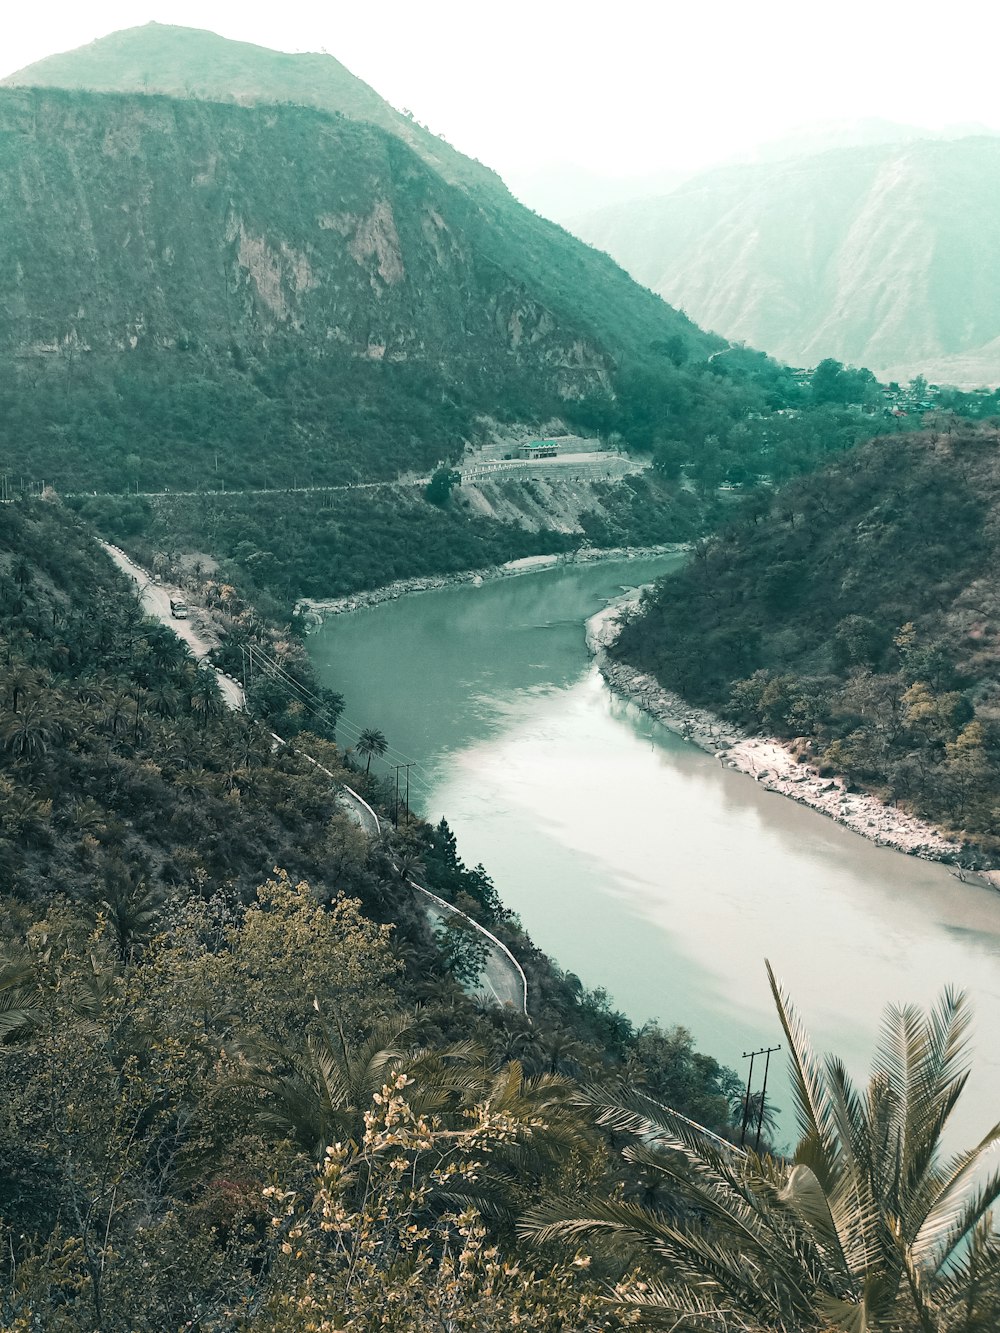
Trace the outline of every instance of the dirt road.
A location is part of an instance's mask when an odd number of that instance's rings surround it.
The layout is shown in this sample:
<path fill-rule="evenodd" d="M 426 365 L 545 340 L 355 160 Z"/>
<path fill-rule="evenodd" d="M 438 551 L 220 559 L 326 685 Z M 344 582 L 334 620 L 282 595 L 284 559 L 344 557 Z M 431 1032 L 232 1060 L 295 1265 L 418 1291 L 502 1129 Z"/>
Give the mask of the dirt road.
<path fill-rule="evenodd" d="M 211 650 L 219 646 L 219 639 L 202 614 L 196 612 L 187 619 L 173 618 L 170 606 L 171 598 L 184 601 L 185 593 L 180 589 L 154 582 L 151 575 L 135 563 L 120 549 L 102 541 L 102 546 L 118 567 L 134 582 L 140 603 L 148 615 L 159 620 L 186 643 L 197 661 L 206 663 Z M 228 707 L 235 711 L 242 711 L 245 703 L 243 691 L 239 684 L 213 666 L 223 697 Z"/>
<path fill-rule="evenodd" d="M 187 644 L 195 658 L 215 671 L 217 681 L 227 706 L 237 712 L 245 707 L 244 693 L 238 683 L 208 663 L 208 654 L 220 641 L 204 616 L 195 611 L 194 617 L 178 620 L 171 614 L 170 599 L 183 600 L 185 595 L 181 589 L 154 582 L 151 576 L 115 546 L 102 542 L 102 546 L 114 562 L 134 583 L 140 603 L 147 614 L 161 621 Z M 439 899 L 422 886 L 411 880 L 409 885 L 430 900 L 428 915 L 434 922 L 445 921 L 449 915 L 461 918 L 488 939 L 488 952 L 477 994 L 501 1007 L 506 1005 L 527 1012 L 527 980 L 509 950 L 478 924 L 457 909 Z M 371 838 L 379 839 L 382 835 L 377 815 L 357 793 L 347 788 L 341 792 L 342 803 Z M 333 779 L 333 775 L 309 756 L 302 755 Z M 275 736 L 275 742 L 282 744 L 281 737 Z"/>

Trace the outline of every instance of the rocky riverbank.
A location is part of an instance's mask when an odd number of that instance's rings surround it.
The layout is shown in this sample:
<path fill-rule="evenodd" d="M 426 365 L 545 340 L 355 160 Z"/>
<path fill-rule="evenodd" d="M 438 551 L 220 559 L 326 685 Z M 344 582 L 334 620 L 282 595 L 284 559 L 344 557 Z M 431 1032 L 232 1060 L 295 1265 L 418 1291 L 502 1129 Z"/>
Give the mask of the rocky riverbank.
<path fill-rule="evenodd" d="M 334 599 L 301 599 L 296 606 L 296 613 L 305 616 L 314 623 L 320 623 L 325 616 L 345 613 L 391 601 L 410 594 L 468 583 L 477 585 L 497 579 L 517 576 L 572 564 L 591 563 L 595 561 L 640 559 L 681 552 L 688 548 L 683 544 L 668 544 L 659 546 L 615 548 L 585 548 L 567 553 L 527 557 L 484 569 L 461 571 L 453 574 L 401 580 L 386 586 Z"/>
<path fill-rule="evenodd" d="M 663 688 L 654 678 L 608 656 L 607 649 L 618 636 L 620 603 L 601 611 L 587 622 L 587 643 L 604 678 L 615 692 L 635 703 L 667 727 L 717 757 L 726 766 L 741 771 L 767 788 L 815 809 L 874 842 L 913 855 L 958 866 L 973 866 L 980 858 L 969 848 L 902 810 L 887 805 L 871 794 L 849 789 L 843 779 L 824 777 L 812 766 L 797 759 L 788 746 L 775 739 L 752 736 L 739 727 L 706 710 L 692 706 L 680 696 Z M 980 877 L 994 888 L 1000 887 L 997 872 L 986 871 Z"/>

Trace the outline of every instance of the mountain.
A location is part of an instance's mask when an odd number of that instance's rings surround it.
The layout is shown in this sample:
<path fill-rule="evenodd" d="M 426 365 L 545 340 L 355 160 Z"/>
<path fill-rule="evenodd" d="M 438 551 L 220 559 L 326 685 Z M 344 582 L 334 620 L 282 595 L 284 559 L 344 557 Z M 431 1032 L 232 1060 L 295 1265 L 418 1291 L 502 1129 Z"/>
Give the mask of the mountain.
<path fill-rule="evenodd" d="M 939 130 L 873 117 L 867 117 L 805 124 L 763 144 L 739 160 L 759 163 L 811 156 L 835 150 L 883 145 L 899 145 L 925 140 L 952 140 L 976 136 L 990 136 L 993 132 L 985 125 L 978 123 L 955 124 Z"/>
<path fill-rule="evenodd" d="M 145 25 L 116 32 L 77 49 L 48 57 L 20 70 L 0 81 L 0 86 L 58 88 L 109 92 L 162 93 L 181 98 L 234 102 L 243 105 L 287 103 L 338 113 L 379 127 L 399 137 L 450 183 L 507 192 L 499 177 L 479 162 L 469 159 L 407 115 L 399 112 L 333 57 L 324 53 L 287 53 L 229 39 L 208 31 L 152 22 Z"/>
<path fill-rule="evenodd" d="M 394 133 L 344 115 L 289 104 L 254 107 L 192 99 L 26 88 L 0 89 L 0 344 L 9 368 L 0 388 L 8 469 L 77 489 L 112 487 L 129 456 L 142 453 L 154 466 L 149 481 L 192 483 L 211 470 L 213 453 L 274 462 L 310 452 L 317 481 L 427 467 L 461 447 L 477 411 L 540 421 L 593 395 L 608 397 L 620 362 L 656 364 L 667 377 L 680 373 L 651 346 L 668 344 L 697 362 L 719 344 L 596 252 L 517 204 L 502 187 L 454 186 Z"/>
<path fill-rule="evenodd" d="M 711 172 L 690 180 L 665 197 L 596 212 L 575 223 L 576 233 L 614 256 L 637 278 L 703 325 L 732 340 L 743 340 L 795 365 L 813 365 L 825 357 L 867 366 L 885 378 L 908 378 L 920 372 L 966 386 L 1000 383 L 1000 211 L 1000 138 L 985 136 L 965 139 L 870 145 Z"/>
<path fill-rule="evenodd" d="M 949 829 L 978 841 L 994 857 L 1000 854 L 1000 597 L 1000 435 L 995 426 L 952 422 L 945 428 L 863 443 L 823 470 L 796 480 L 771 495 L 756 493 L 734 509 L 731 523 L 678 574 L 660 582 L 641 617 L 625 628 L 615 650 L 691 700 L 708 705 L 770 735 L 793 738 L 804 754 Z"/>
<path fill-rule="evenodd" d="M 815 155 L 834 149 L 942 138 L 947 139 L 991 133 L 986 126 L 957 126 L 937 132 L 925 128 L 874 118 L 808 124 L 744 151 L 695 166 L 665 166 L 628 176 L 603 174 L 575 164 L 556 161 L 540 167 L 505 172 L 504 180 L 518 199 L 536 211 L 575 232 L 578 225 L 587 226 L 589 214 L 606 212 L 616 206 L 663 197 L 690 179 L 715 169 Z"/>

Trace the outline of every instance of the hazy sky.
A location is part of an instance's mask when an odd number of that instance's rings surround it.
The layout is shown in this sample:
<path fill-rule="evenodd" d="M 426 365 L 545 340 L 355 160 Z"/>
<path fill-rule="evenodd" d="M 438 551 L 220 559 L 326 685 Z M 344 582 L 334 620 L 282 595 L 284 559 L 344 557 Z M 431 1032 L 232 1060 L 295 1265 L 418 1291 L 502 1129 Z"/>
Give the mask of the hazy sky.
<path fill-rule="evenodd" d="M 981 122 L 1000 129 L 995 70 L 1000 12 L 981 0 L 952 0 L 932 23 L 908 0 L 853 0 L 831 5 L 798 0 L 682 0 L 506 0 L 500 4 L 474 0 L 331 0 L 325 4 L 242 0 L 56 0 L 31 5 L 4 0 L 0 75 L 112 31 L 152 20 L 209 28 L 224 35 L 286 50 L 328 50 L 397 107 L 405 107 L 459 148 L 505 173 L 552 162 L 575 163 L 605 174 L 630 174 L 668 167 L 706 166 L 807 122 L 878 117 L 937 128 L 957 122 Z"/>

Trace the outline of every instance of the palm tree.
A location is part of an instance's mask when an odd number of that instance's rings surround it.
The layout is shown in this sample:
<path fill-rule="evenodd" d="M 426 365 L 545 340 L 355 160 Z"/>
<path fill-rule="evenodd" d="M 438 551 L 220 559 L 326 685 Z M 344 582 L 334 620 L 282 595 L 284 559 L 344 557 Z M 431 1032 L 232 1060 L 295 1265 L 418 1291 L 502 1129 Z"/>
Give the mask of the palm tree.
<path fill-rule="evenodd" d="M 46 754 L 49 746 L 59 735 L 59 725 L 47 713 L 39 699 L 31 699 L 20 712 L 7 719 L 0 727 L 0 741 L 7 752 L 14 758 L 30 763 L 40 761 Z"/>
<path fill-rule="evenodd" d="M 11 572 L 14 580 L 22 590 L 26 588 L 31 584 L 33 576 L 33 572 L 31 564 L 25 556 L 21 555 L 15 559 Z"/>
<path fill-rule="evenodd" d="M 0 1043 L 12 1042 L 31 1033 L 41 1020 L 41 998 L 32 963 L 27 955 L 14 954 L 0 958 Z"/>
<path fill-rule="evenodd" d="M 362 1136 L 364 1112 L 371 1108 L 373 1096 L 398 1073 L 403 1072 L 417 1081 L 411 1104 L 419 1114 L 439 1112 L 464 1091 L 469 1081 L 468 1066 L 483 1055 L 471 1042 L 456 1043 L 436 1051 L 420 1048 L 415 1042 L 412 1016 L 402 1015 L 379 1024 L 362 1043 L 351 1042 L 338 1018 L 332 1024 L 323 1020 L 307 1040 L 304 1053 L 251 1045 L 245 1052 L 250 1067 L 243 1084 L 262 1095 L 257 1118 L 268 1129 L 290 1139 L 319 1159 L 330 1142 Z"/>
<path fill-rule="evenodd" d="M 367 728 L 361 731 L 359 738 L 354 748 L 357 754 L 367 756 L 366 775 L 369 771 L 372 757 L 382 757 L 388 749 L 387 741 L 382 731 L 374 728 Z"/>
<path fill-rule="evenodd" d="M 738 1150 L 635 1094 L 612 1101 L 596 1092 L 588 1097 L 600 1124 L 641 1136 L 624 1154 L 636 1166 L 658 1175 L 671 1186 L 674 1208 L 669 1214 L 612 1199 L 540 1210 L 525 1222 L 525 1232 L 538 1240 L 602 1234 L 614 1238 L 638 1259 L 645 1281 L 620 1287 L 612 1302 L 640 1319 L 641 1327 L 693 1330 L 835 1330 L 844 1333 L 986 1333 L 1000 1326 L 1000 1239 L 993 1233 L 989 1210 L 1000 1194 L 1000 1170 L 986 1171 L 986 1157 L 1000 1141 L 1000 1123 L 971 1149 L 944 1160 L 941 1137 L 968 1078 L 965 1057 L 970 1015 L 964 996 L 948 990 L 929 1015 L 912 1007 L 887 1009 L 868 1087 L 859 1092 L 839 1059 L 818 1060 L 792 1007 L 768 966 L 777 1010 L 788 1042 L 800 1141 L 790 1161 Z"/>
<path fill-rule="evenodd" d="M 116 737 L 126 733 L 134 720 L 129 715 L 130 696 L 127 691 L 120 689 L 112 692 L 105 702 L 103 718 L 103 724 L 105 728 L 111 735 Z"/>
<path fill-rule="evenodd" d="M 575 1153 L 592 1151 L 592 1134 L 569 1099 L 573 1087 L 563 1078 L 547 1075 L 527 1080 L 517 1060 L 496 1071 L 484 1064 L 484 1051 L 472 1041 L 460 1041 L 437 1047 L 419 1047 L 414 1040 L 413 1018 L 404 1014 L 385 1020 L 363 1041 L 351 1042 L 340 1023 L 324 1022 L 308 1037 L 305 1053 L 249 1045 L 246 1050 L 250 1070 L 241 1085 L 258 1095 L 257 1120 L 266 1130 L 291 1140 L 318 1161 L 332 1142 L 360 1142 L 374 1098 L 399 1075 L 407 1076 L 406 1099 L 414 1113 L 459 1141 L 468 1130 L 471 1112 L 484 1107 L 507 1127 L 503 1141 L 492 1148 L 489 1172 L 481 1172 L 476 1182 L 443 1174 L 433 1190 L 434 1206 L 473 1207 L 496 1218 L 512 1222 L 515 1210 L 541 1177 L 560 1170 Z"/>
<path fill-rule="evenodd" d="M 272 749 L 272 739 L 269 732 L 254 719 L 239 719 L 238 728 L 231 742 L 229 748 L 233 766 L 245 769 L 261 767 L 269 761 Z"/>
<path fill-rule="evenodd" d="M 107 924 L 121 963 L 127 964 L 133 961 L 138 952 L 151 936 L 158 914 L 157 895 L 138 870 L 119 861 L 106 865 L 103 884 L 96 892 L 92 911 L 94 915 L 102 917 Z"/>
<path fill-rule="evenodd" d="M 5 697 L 10 700 L 11 710 L 16 714 L 19 710 L 19 703 L 39 680 L 38 672 L 21 664 L 3 678 L 2 685 Z"/>
<path fill-rule="evenodd" d="M 149 693 L 149 706 L 152 712 L 162 719 L 168 719 L 176 717 L 180 701 L 180 696 L 169 680 L 160 679 Z"/>
<path fill-rule="evenodd" d="M 207 671 L 201 671 L 190 698 L 192 712 L 201 718 L 201 724 L 203 729 L 210 720 L 223 716 L 226 710 L 224 701 L 217 685 L 213 674 Z"/>

